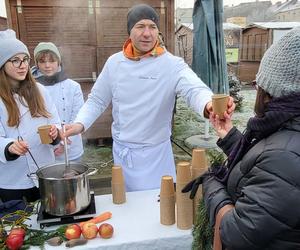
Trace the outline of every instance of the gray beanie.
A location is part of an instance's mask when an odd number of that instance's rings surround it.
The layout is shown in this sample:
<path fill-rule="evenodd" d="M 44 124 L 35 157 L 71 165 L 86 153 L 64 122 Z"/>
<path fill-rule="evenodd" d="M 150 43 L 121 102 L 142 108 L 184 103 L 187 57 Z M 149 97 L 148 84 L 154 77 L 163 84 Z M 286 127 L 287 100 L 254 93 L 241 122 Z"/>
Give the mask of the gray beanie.
<path fill-rule="evenodd" d="M 271 46 L 265 53 L 261 61 L 258 73 L 257 72 L 256 79 L 257 85 L 259 86 L 272 96 L 274 97 L 278 97 L 291 94 L 295 92 L 300 92 L 300 27 L 296 27 L 283 36 L 283 37 Z"/>
<path fill-rule="evenodd" d="M 134 25 L 141 20 L 146 19 L 152 20 L 157 26 L 158 28 L 159 26 L 159 17 L 156 11 L 150 6 L 146 4 L 139 4 L 134 6 L 129 10 L 129 11 L 127 15 L 127 26 L 128 34 L 130 34 L 130 32 Z"/>
<path fill-rule="evenodd" d="M 35 47 L 34 52 L 34 57 L 36 62 L 36 59 L 37 55 L 41 52 L 51 51 L 53 53 L 58 57 L 59 61 L 60 64 L 61 60 L 61 56 L 59 51 L 55 44 L 51 42 L 41 42 Z"/>
<path fill-rule="evenodd" d="M 16 36 L 15 31 L 11 30 L 12 29 L 8 29 L 4 31 L 0 31 L 0 68 L 11 58 L 17 54 L 22 53 L 26 54 L 30 56 L 28 49 L 25 44 L 16 38 Z"/>

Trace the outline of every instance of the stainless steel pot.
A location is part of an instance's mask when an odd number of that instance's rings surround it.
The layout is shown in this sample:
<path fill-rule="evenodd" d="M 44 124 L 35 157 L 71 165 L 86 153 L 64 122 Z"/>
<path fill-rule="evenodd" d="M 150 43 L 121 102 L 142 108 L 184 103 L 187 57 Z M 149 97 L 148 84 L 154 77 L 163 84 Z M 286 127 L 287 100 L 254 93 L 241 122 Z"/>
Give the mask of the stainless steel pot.
<path fill-rule="evenodd" d="M 65 164 L 63 163 L 46 166 L 37 170 L 36 175 L 38 178 L 40 192 L 41 198 L 41 202 L 44 208 L 46 213 L 57 216 L 61 216 L 74 214 L 83 210 L 89 206 L 91 198 L 90 193 L 89 181 L 88 176 L 95 174 L 98 170 L 95 168 L 90 168 L 84 164 L 80 163 L 74 163 L 70 162 L 70 168 L 79 173 L 69 178 L 63 178 L 63 174 L 65 169 Z M 33 178 L 31 173 L 31 178 Z"/>

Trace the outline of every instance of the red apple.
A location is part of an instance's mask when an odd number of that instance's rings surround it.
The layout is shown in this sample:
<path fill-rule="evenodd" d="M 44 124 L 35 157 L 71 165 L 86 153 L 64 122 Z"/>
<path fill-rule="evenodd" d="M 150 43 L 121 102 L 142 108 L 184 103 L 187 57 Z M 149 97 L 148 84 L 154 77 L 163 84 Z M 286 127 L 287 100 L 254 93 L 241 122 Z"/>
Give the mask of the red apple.
<path fill-rule="evenodd" d="M 96 237 L 98 232 L 98 228 L 96 224 L 91 222 L 86 222 L 88 223 L 84 223 L 82 227 L 82 235 L 83 235 L 85 239 L 92 239 Z"/>
<path fill-rule="evenodd" d="M 26 233 L 25 229 L 21 227 L 16 227 L 12 228 L 9 234 L 10 235 L 19 235 L 23 237 L 24 238 Z"/>
<path fill-rule="evenodd" d="M 107 239 L 112 237 L 114 231 L 113 226 L 107 223 L 102 223 L 104 224 L 101 224 L 98 231 L 99 231 L 100 238 L 101 237 Z"/>
<path fill-rule="evenodd" d="M 24 237 L 21 235 L 13 234 L 15 235 L 9 235 L 6 239 L 5 243 L 7 248 L 10 250 L 17 250 L 21 248 L 23 244 L 24 240 Z"/>
<path fill-rule="evenodd" d="M 76 224 L 71 224 L 73 225 L 69 225 L 66 229 L 65 233 L 65 237 L 69 240 L 73 239 L 77 239 L 80 238 L 81 234 L 81 230 L 82 231 L 80 226 Z"/>

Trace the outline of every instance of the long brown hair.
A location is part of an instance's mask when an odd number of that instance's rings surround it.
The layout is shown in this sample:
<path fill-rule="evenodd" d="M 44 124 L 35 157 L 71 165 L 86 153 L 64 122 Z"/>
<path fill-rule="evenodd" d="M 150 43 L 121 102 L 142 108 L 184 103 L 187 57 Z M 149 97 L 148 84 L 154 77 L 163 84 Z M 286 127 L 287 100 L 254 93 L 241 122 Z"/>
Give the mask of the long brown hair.
<path fill-rule="evenodd" d="M 257 117 L 262 117 L 264 116 L 267 104 L 272 98 L 269 93 L 268 93 L 262 89 L 262 88 L 258 86 L 256 98 L 254 109 L 254 111 Z"/>
<path fill-rule="evenodd" d="M 44 100 L 39 90 L 35 80 L 32 75 L 29 69 L 24 80 L 20 82 L 20 86 L 17 92 L 19 95 L 19 99 L 22 105 L 27 106 L 29 110 L 32 117 L 44 117 L 48 118 L 52 116 L 46 109 Z M 18 127 L 20 123 L 20 111 L 16 102 L 13 95 L 14 93 L 8 76 L 5 71 L 3 66 L 0 70 L 0 96 L 7 110 L 8 118 L 7 125 L 11 127 Z"/>

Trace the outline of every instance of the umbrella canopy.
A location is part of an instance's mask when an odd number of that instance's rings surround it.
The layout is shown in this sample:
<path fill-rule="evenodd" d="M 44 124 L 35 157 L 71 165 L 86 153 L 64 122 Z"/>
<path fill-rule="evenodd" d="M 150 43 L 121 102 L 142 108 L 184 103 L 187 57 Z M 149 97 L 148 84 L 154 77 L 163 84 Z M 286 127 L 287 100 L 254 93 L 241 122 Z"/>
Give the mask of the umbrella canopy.
<path fill-rule="evenodd" d="M 228 83 L 224 41 L 223 26 L 223 0 L 196 0 L 194 5 L 193 16 L 194 35 L 193 38 L 193 55 L 192 68 L 197 75 L 211 88 L 214 93 L 229 93 L 229 87 Z"/>

